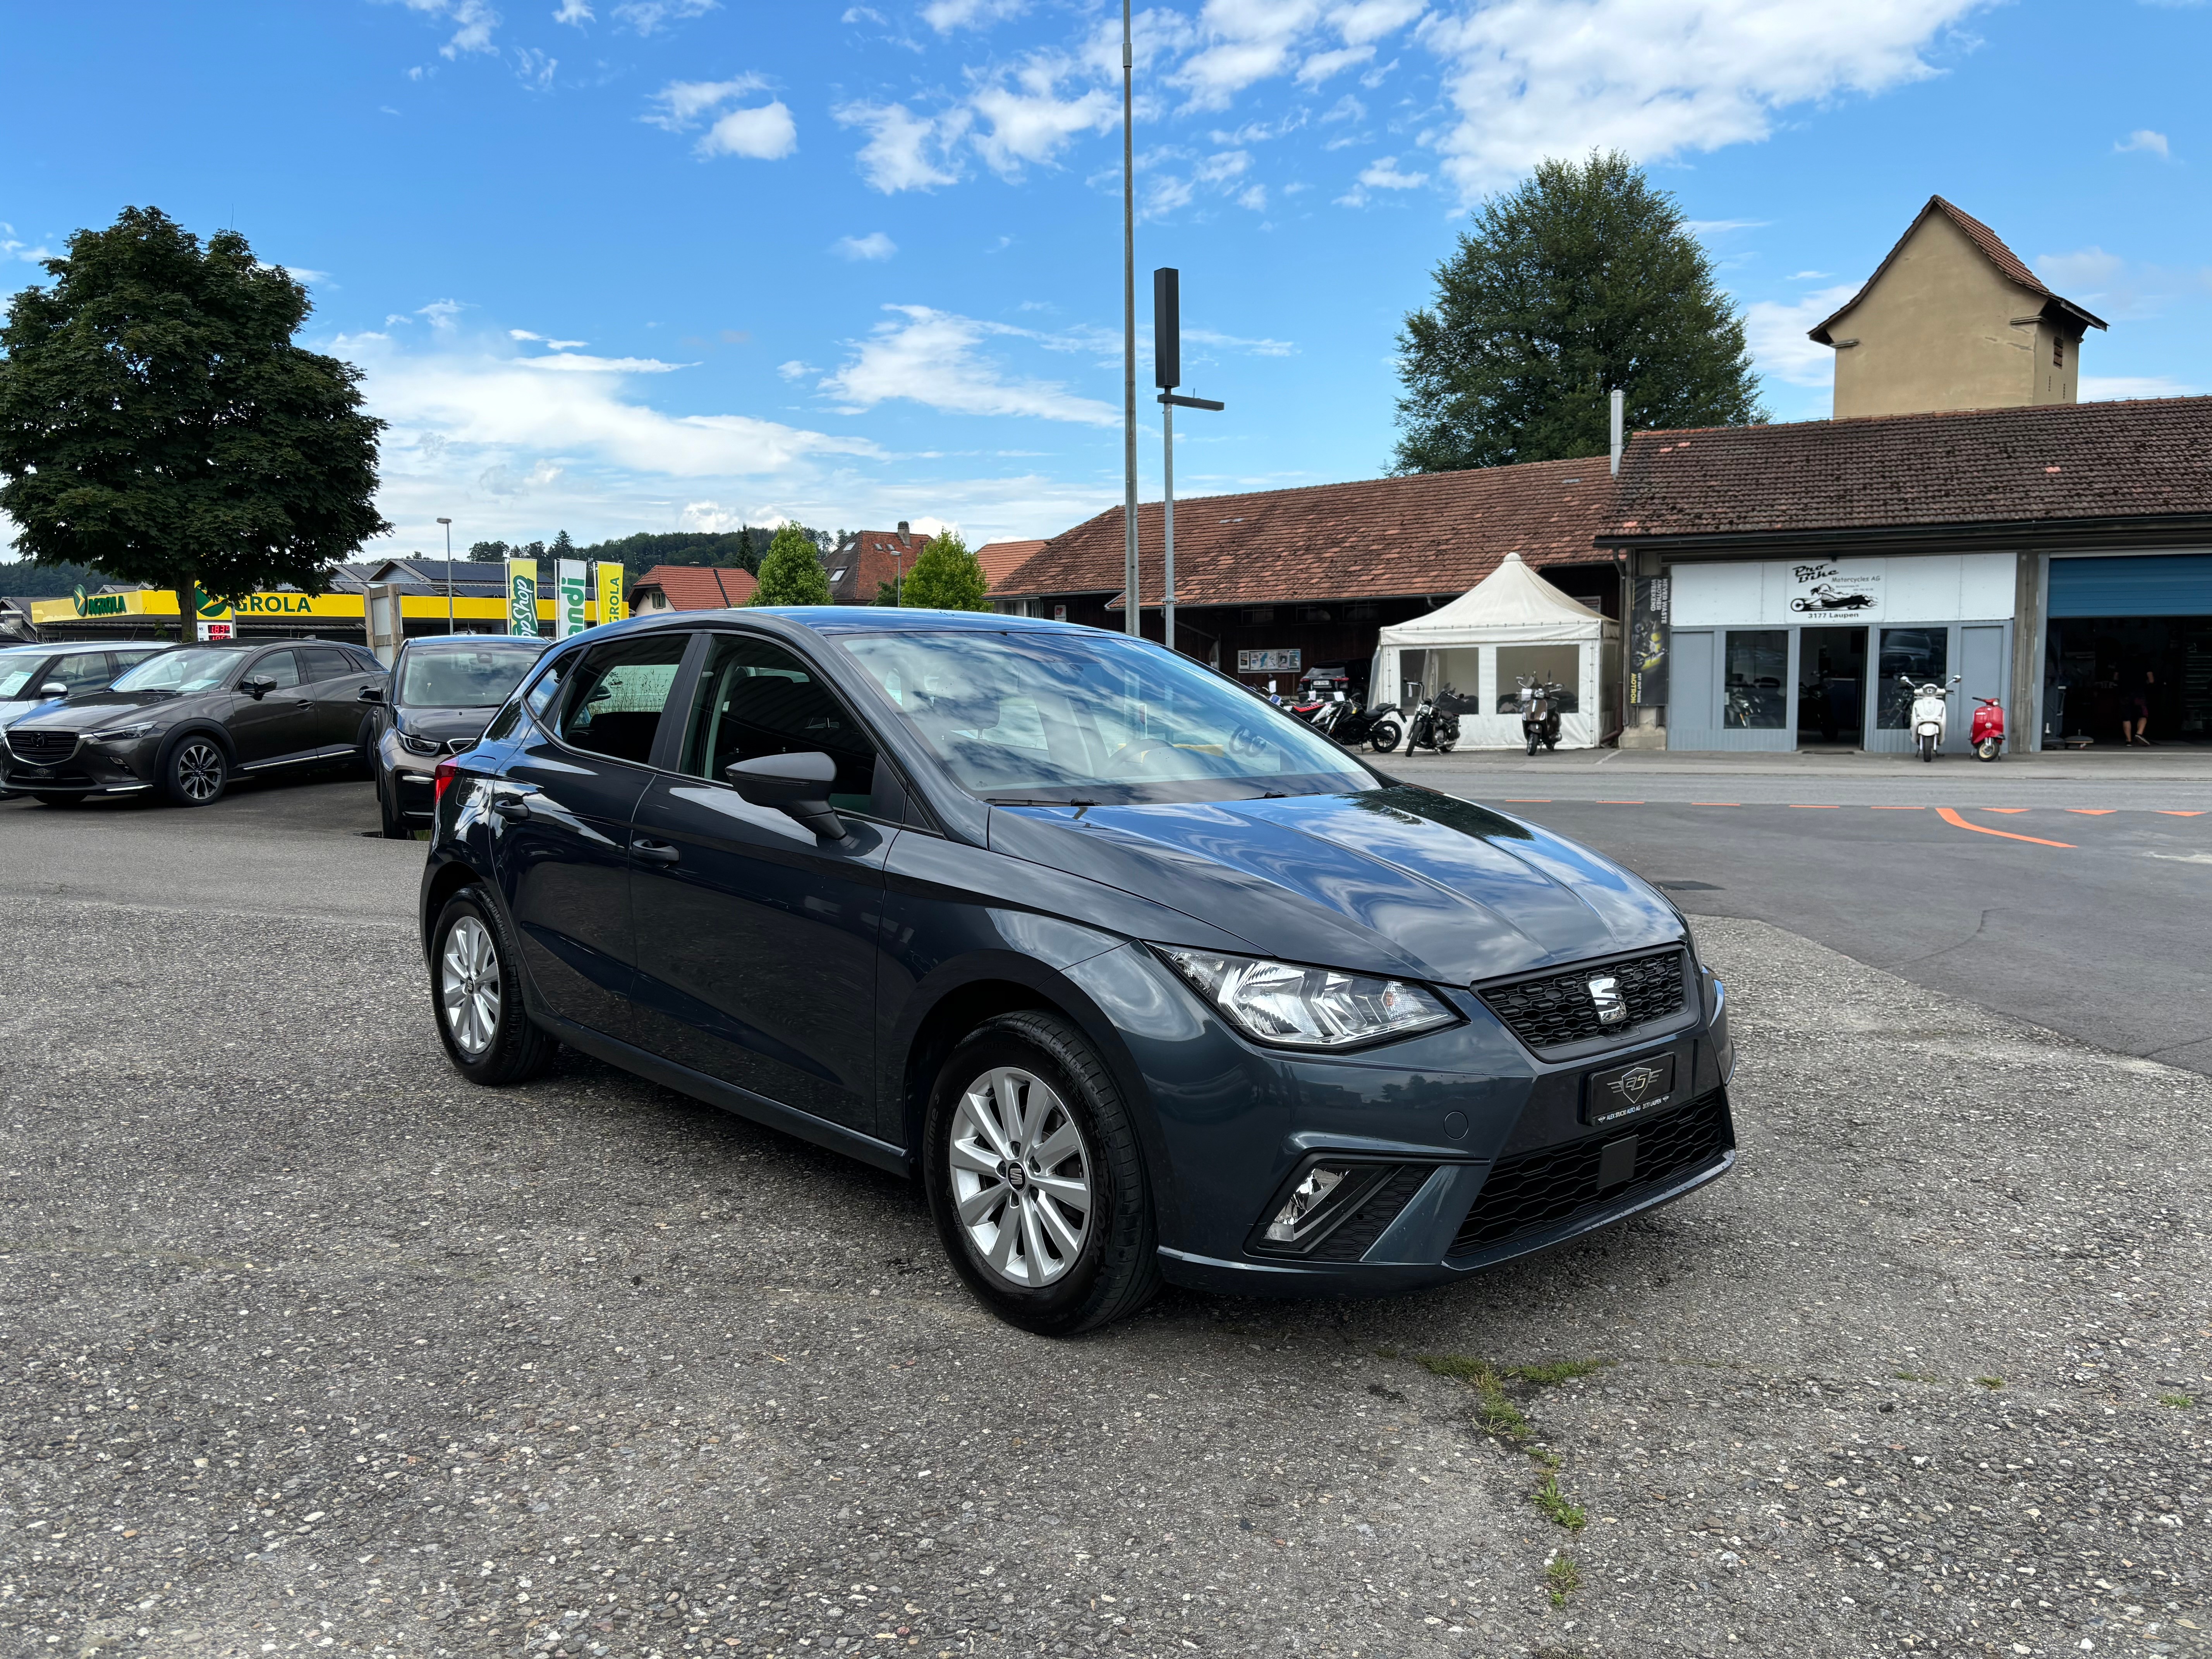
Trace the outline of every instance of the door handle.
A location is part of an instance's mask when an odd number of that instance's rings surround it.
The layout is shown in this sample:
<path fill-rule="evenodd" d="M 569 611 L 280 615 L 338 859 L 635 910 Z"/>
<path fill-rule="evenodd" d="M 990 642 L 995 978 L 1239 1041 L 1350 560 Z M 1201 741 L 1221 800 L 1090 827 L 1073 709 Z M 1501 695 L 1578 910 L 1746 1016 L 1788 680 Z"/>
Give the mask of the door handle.
<path fill-rule="evenodd" d="M 629 847 L 634 857 L 643 862 L 665 866 L 676 865 L 680 860 L 680 853 L 675 847 L 655 841 L 634 841 Z"/>
<path fill-rule="evenodd" d="M 504 819 L 519 822 L 527 819 L 531 815 L 531 809 L 526 799 L 510 798 L 495 799 L 491 805 L 492 811 Z"/>

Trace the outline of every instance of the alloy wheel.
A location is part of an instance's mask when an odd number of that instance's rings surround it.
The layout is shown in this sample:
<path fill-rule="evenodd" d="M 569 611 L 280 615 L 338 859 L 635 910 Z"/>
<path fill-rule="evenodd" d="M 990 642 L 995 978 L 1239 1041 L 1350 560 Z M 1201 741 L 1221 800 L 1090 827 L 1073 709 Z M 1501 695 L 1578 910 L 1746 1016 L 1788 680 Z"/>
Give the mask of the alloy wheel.
<path fill-rule="evenodd" d="M 496 1035 L 500 1009 L 501 978 L 497 952 L 489 929 L 477 917 L 465 915 L 456 921 L 447 935 L 441 965 L 441 1004 L 454 1042 L 472 1061 L 488 1050 Z"/>
<path fill-rule="evenodd" d="M 1050 1085 L 1029 1071 L 1000 1066 L 975 1079 L 963 1092 L 951 1121 L 949 1158 L 952 1196 L 961 1226 L 979 1260 L 995 1276 L 1011 1285 L 1031 1290 L 1050 1285 L 1075 1266 L 1091 1229 L 1095 1202 L 1090 1151 L 1066 1104 Z"/>
<path fill-rule="evenodd" d="M 177 774 L 179 785 L 183 793 L 197 805 L 212 801 L 222 791 L 226 767 L 222 755 L 215 745 L 203 739 L 189 742 L 178 756 Z"/>

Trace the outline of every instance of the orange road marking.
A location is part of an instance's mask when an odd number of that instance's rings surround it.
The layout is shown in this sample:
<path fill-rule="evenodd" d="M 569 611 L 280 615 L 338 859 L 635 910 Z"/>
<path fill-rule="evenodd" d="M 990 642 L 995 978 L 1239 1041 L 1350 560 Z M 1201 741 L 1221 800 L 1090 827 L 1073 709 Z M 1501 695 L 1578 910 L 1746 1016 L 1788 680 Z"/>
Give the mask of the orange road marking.
<path fill-rule="evenodd" d="M 1982 810 L 1997 813 L 2012 814 L 2024 813 L 2031 809 L 2014 807 L 1984 807 L 1974 810 Z"/>
<path fill-rule="evenodd" d="M 2098 816 L 2112 815 L 2118 809 L 2064 809 L 2074 814 L 2089 816 Z"/>
<path fill-rule="evenodd" d="M 2069 850 L 2075 850 L 2073 845 L 2014 833 L 1972 823 L 1950 807 L 1937 807 L 1936 811 L 1943 820 L 1954 825 L 1979 833 Z"/>
<path fill-rule="evenodd" d="M 2203 811 L 2179 811 L 2168 809 L 2154 809 L 2162 815 L 2189 817 L 2202 816 L 2205 814 Z"/>

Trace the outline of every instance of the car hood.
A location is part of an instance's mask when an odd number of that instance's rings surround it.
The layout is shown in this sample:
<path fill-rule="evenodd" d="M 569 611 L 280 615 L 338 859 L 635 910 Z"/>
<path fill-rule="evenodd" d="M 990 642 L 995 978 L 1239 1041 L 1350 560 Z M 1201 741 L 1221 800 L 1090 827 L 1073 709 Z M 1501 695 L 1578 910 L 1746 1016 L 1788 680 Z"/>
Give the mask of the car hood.
<path fill-rule="evenodd" d="M 158 708 L 166 715 L 186 711 L 214 698 L 227 698 L 232 694 L 223 691 L 197 692 L 181 696 L 154 692 L 140 693 L 104 691 L 79 696 L 28 717 L 20 723 L 26 729 L 84 731 L 113 722 L 119 709 Z"/>
<path fill-rule="evenodd" d="M 30 713 L 55 701 L 52 699 L 17 699 L 14 700 L 0 700 L 0 727 L 4 727 L 16 721 Z"/>
<path fill-rule="evenodd" d="M 992 848 L 1144 896 L 1249 941 L 1259 952 L 1295 961 L 1459 984 L 1680 939 L 1686 930 L 1677 910 L 1643 880 L 1594 852 L 1534 825 L 1426 788 L 1403 785 L 1379 791 L 1239 801 L 1062 809 L 993 808 L 989 826 Z"/>
<path fill-rule="evenodd" d="M 496 708 L 401 708 L 398 712 L 398 723 L 401 730 L 417 736 L 442 742 L 455 738 L 474 739 L 480 737 L 496 711 Z"/>

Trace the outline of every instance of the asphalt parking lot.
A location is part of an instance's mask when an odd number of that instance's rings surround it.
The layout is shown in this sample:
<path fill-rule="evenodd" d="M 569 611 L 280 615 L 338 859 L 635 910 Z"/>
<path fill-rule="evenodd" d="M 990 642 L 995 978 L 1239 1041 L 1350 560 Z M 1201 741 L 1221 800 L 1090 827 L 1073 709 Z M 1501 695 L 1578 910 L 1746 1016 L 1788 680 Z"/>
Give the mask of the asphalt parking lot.
<path fill-rule="evenodd" d="M 410 908 L 421 848 L 374 840 L 365 785 L 247 791 L 206 812 L 0 810 L 0 885 L 13 982 L 0 1014 L 0 1626 L 12 1652 L 86 1655 L 1061 1653 L 1534 1656 L 2209 1652 L 2207 1415 L 2212 1358 L 2203 1195 L 2212 1176 L 2212 1079 L 2082 1042 L 1906 982 L 1755 918 L 1701 919 L 1703 948 L 1731 986 L 1740 1048 L 1737 1175 L 1633 1225 L 1444 1291 L 1378 1302 L 1266 1304 L 1170 1293 L 1131 1322 L 1066 1345 L 1012 1332 L 964 1297 L 907 1186 L 574 1057 L 530 1087 L 492 1094 L 463 1085 L 438 1054 Z"/>

